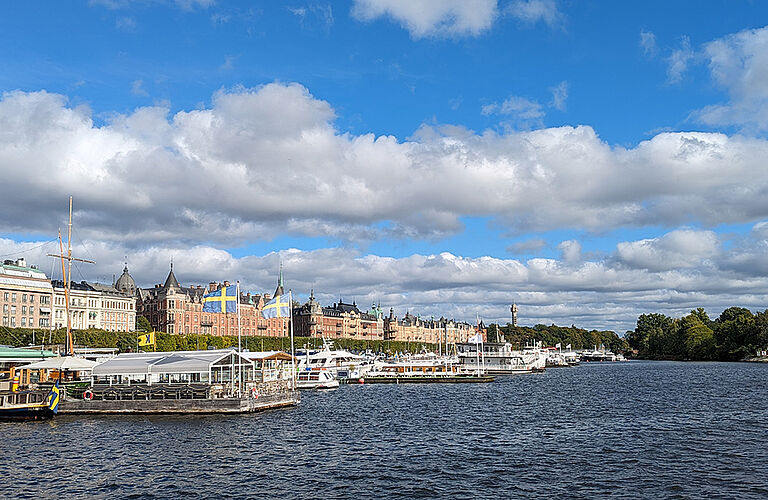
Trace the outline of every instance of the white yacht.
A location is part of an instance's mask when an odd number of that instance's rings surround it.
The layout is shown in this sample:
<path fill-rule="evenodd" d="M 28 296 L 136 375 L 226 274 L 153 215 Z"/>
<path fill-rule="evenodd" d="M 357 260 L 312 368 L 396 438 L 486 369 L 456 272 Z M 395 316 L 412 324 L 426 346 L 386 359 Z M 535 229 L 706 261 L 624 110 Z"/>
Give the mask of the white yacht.
<path fill-rule="evenodd" d="M 297 387 L 300 389 L 334 389 L 339 387 L 339 382 L 328 370 L 305 370 L 297 373 Z"/>
<path fill-rule="evenodd" d="M 302 354 L 297 355 L 299 362 L 298 368 L 300 373 L 304 371 L 324 370 L 329 372 L 336 378 L 359 378 L 367 373 L 373 366 L 373 362 L 370 358 L 363 355 L 355 354 L 345 350 L 338 350 L 333 348 L 332 342 L 324 339 L 322 350 L 313 352 L 308 349 Z"/>

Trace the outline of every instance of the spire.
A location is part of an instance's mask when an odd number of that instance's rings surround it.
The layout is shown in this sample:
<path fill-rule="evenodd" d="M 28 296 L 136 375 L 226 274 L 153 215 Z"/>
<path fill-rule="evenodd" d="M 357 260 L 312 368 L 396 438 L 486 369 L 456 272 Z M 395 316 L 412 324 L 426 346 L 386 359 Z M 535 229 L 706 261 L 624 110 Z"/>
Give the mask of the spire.
<path fill-rule="evenodd" d="M 165 289 L 172 288 L 181 288 L 174 274 L 173 269 L 173 262 L 171 261 L 169 274 L 165 282 L 164 287 Z"/>
<path fill-rule="evenodd" d="M 277 296 L 285 294 L 283 282 L 283 275 L 282 262 L 280 262 L 280 267 L 279 272 L 278 283 L 277 287 L 273 296 Z"/>

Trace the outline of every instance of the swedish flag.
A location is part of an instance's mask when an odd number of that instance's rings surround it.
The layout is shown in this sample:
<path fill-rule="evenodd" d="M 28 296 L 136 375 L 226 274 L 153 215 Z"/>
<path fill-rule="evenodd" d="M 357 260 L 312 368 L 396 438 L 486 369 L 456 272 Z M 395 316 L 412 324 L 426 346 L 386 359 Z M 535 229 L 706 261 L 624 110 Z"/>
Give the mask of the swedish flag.
<path fill-rule="evenodd" d="M 291 304 L 290 303 L 289 295 L 277 295 L 262 308 L 262 315 L 264 318 L 285 317 L 289 317 Z"/>
<path fill-rule="evenodd" d="M 227 286 L 203 296 L 203 312 L 228 313 L 235 313 L 237 310 L 237 293 L 236 286 Z"/>
<path fill-rule="evenodd" d="M 59 382 L 58 379 L 47 396 L 47 405 L 55 415 L 58 411 L 58 407 L 60 400 L 60 393 Z"/>

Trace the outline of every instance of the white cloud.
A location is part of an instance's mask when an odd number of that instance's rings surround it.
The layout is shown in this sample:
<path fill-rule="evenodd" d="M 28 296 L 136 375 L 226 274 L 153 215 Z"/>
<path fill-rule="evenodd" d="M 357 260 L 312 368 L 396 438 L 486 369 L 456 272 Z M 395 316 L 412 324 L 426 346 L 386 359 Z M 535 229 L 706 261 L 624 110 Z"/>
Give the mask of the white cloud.
<path fill-rule="evenodd" d="M 149 95 L 143 85 L 143 80 L 137 79 L 132 82 L 131 89 L 131 94 L 138 96 L 147 96 Z"/>
<path fill-rule="evenodd" d="M 639 314 L 657 311 L 677 317 L 696 307 L 704 307 L 714 316 L 730 305 L 739 305 L 762 311 L 768 301 L 766 222 L 759 224 L 740 244 L 724 249 L 713 232 L 681 228 L 655 238 L 619 243 L 615 254 L 603 259 L 584 259 L 579 241 L 571 240 L 561 243 L 562 259 L 536 258 L 525 261 L 487 257 L 464 257 L 448 253 L 397 258 L 366 254 L 354 249 L 328 248 L 309 251 L 289 249 L 260 256 L 235 257 L 229 252 L 206 245 L 159 244 L 138 248 L 96 240 L 76 240 L 74 255 L 96 261 L 96 265 L 77 265 L 73 278 L 108 283 L 122 271 L 124 255 L 128 256 L 128 268 L 139 285 L 148 288 L 164 281 L 172 257 L 177 278 L 185 286 L 225 280 L 240 280 L 245 291 L 260 293 L 273 291 L 280 260 L 284 265 L 286 284 L 304 301 L 312 288 L 323 304 L 354 299 L 362 308 L 376 302 L 402 316 L 406 310 L 426 316 L 446 316 L 471 321 L 478 311 L 486 321 L 507 321 L 509 303 L 520 304 L 522 324 L 551 323 L 613 329 L 620 333 L 632 327 Z M 58 263 L 44 254 L 57 252 L 58 242 L 16 242 L 0 237 L 0 254 L 4 258 L 26 257 L 28 263 L 35 264 L 52 277 L 60 278 Z"/>
<path fill-rule="evenodd" d="M 680 48 L 673 51 L 667 60 L 668 66 L 667 71 L 668 81 L 671 83 L 678 83 L 682 80 L 683 76 L 687 69 L 689 63 L 694 56 L 694 52 L 691 48 L 689 37 L 681 37 Z"/>
<path fill-rule="evenodd" d="M 561 258 L 564 262 L 569 263 L 576 263 L 581 261 L 581 244 L 576 240 L 568 240 L 562 242 L 558 245 L 558 249 L 561 253 Z"/>
<path fill-rule="evenodd" d="M 532 238 L 530 239 L 514 243 L 507 248 L 507 252 L 525 254 L 532 253 L 536 253 L 543 249 L 547 244 L 545 240 L 541 238 Z"/>
<path fill-rule="evenodd" d="M 8 232 L 54 233 L 61 221 L 53 218 L 73 193 L 82 228 L 103 240 L 140 244 L 175 241 L 197 244 L 203 241 L 228 245 L 286 235 L 326 236 L 353 243 L 382 238 L 436 239 L 461 231 L 463 216 L 486 216 L 512 235 L 563 228 L 602 231 L 625 226 L 740 223 L 768 218 L 764 194 L 768 189 L 764 166 L 768 142 L 759 139 L 708 133 L 662 133 L 630 149 L 609 146 L 589 127 L 557 127 L 526 132 L 478 133 L 455 126 L 423 126 L 404 142 L 394 137 L 341 133 L 334 127 L 335 109 L 298 84 L 272 84 L 253 89 L 241 88 L 217 92 L 210 107 L 170 114 L 166 107 L 142 107 L 129 114 L 114 114 L 106 125 L 95 126 L 87 108 L 68 106 L 64 96 L 42 92 L 10 92 L 0 98 L 0 174 L 4 180 L 4 209 L 0 214 L 0 225 Z"/>
<path fill-rule="evenodd" d="M 489 29 L 497 15 L 497 0 L 443 0 L 439 1 L 425 0 L 355 0 L 351 15 L 362 21 L 368 21 L 388 16 L 400 23 L 410 34 L 413 38 L 476 36 Z"/>
<path fill-rule="evenodd" d="M 566 81 L 562 81 L 556 86 L 550 89 L 552 93 L 552 100 L 550 106 L 560 111 L 566 111 L 566 101 L 568 97 L 568 84 Z"/>
<path fill-rule="evenodd" d="M 655 57 L 657 51 L 656 38 L 654 33 L 649 31 L 641 30 L 640 35 L 640 40 L 639 44 L 643 51 L 644 56 L 650 58 Z"/>
<path fill-rule="evenodd" d="M 720 251 L 720 246 L 717 235 L 713 232 L 688 229 L 680 229 L 668 233 L 661 237 L 630 242 L 621 242 L 617 244 L 617 254 L 620 261 L 632 267 L 646 269 L 653 271 L 664 271 L 674 269 L 699 267 L 705 261 L 716 257 Z"/>
<path fill-rule="evenodd" d="M 768 130 L 768 27 L 747 30 L 712 41 L 704 46 L 704 50 L 712 76 L 717 84 L 728 92 L 729 102 L 706 107 L 695 115 L 702 122 L 713 125 L 740 125 L 758 130 Z"/>
<path fill-rule="evenodd" d="M 559 11 L 556 0 L 516 0 L 509 5 L 506 9 L 507 13 L 520 20 L 529 23 L 534 24 L 541 21 L 550 26 L 553 27 L 559 24 L 563 21 L 563 14 Z"/>

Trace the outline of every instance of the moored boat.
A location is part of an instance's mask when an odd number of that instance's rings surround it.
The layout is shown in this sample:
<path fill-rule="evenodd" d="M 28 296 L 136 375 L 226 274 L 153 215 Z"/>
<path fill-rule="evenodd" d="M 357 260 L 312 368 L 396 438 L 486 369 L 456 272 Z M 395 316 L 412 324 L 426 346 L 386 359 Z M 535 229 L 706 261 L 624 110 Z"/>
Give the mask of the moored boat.
<path fill-rule="evenodd" d="M 305 370 L 297 373 L 297 388 L 302 389 L 333 389 L 339 387 L 339 381 L 334 377 L 332 373 L 326 370 Z"/>

